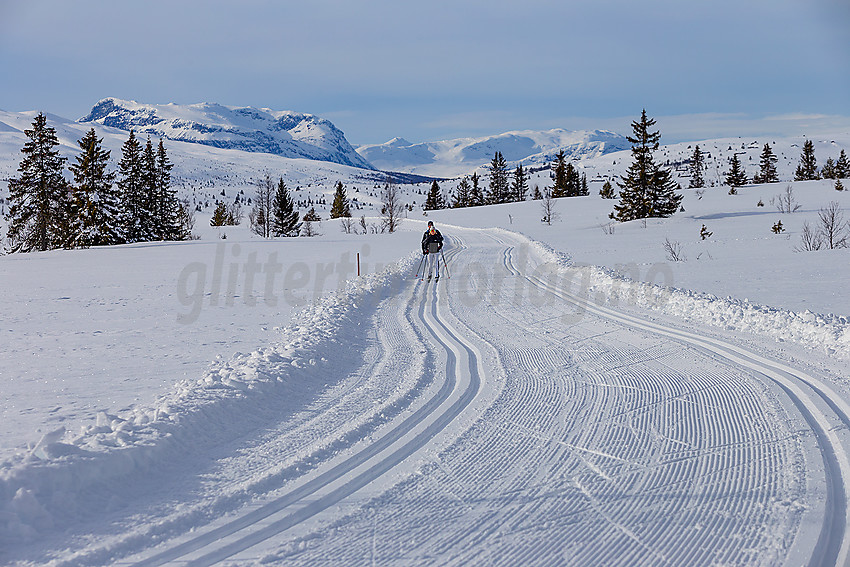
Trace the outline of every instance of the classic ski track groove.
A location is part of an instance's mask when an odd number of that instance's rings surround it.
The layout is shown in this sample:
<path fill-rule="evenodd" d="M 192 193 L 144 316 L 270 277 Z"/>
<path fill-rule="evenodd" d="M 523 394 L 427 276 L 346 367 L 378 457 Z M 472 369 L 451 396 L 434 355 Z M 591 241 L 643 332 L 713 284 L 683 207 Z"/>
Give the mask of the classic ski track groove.
<path fill-rule="evenodd" d="M 640 319 L 599 305 L 588 299 L 555 287 L 539 278 L 523 274 L 514 266 L 512 255 L 513 247 L 507 247 L 504 256 L 506 269 L 512 274 L 523 277 L 534 285 L 590 313 L 625 326 L 642 330 L 688 344 L 702 351 L 748 369 L 766 378 L 779 386 L 801 413 L 812 430 L 822 454 L 827 478 L 827 491 L 825 517 L 809 565 L 847 565 L 850 557 L 850 509 L 847 505 L 846 487 L 850 479 L 850 461 L 843 445 L 837 435 L 834 421 L 840 421 L 844 428 L 850 428 L 850 408 L 832 388 L 806 373 L 780 362 L 768 359 L 731 343 Z M 832 411 L 832 415 L 827 415 L 803 388 L 809 388 Z M 725 431 L 729 431 L 733 423 L 718 424 L 714 435 L 721 439 Z M 682 550 L 698 549 L 698 545 L 681 545 Z M 678 561 L 694 562 L 694 556 L 678 558 Z M 750 479 L 752 486 L 758 486 L 760 479 Z M 664 562 L 677 563 L 676 558 L 667 557 Z"/>
<path fill-rule="evenodd" d="M 595 315 L 561 324 L 553 313 L 576 304 L 534 284 L 538 296 L 553 297 L 554 308 L 509 301 L 516 296 L 511 279 L 488 285 L 486 278 L 496 268 L 519 280 L 527 280 L 511 259 L 525 244 L 519 240 L 496 247 L 486 244 L 493 232 L 469 231 L 472 246 L 479 250 L 468 256 L 472 270 L 454 264 L 453 276 L 468 287 L 445 295 L 458 325 L 490 340 L 508 381 L 484 414 L 425 470 L 336 521 L 333 529 L 286 545 L 304 544 L 298 552 L 282 551 L 280 563 L 388 564 L 627 565 L 799 564 L 789 559 L 791 546 L 812 564 L 829 564 L 828 553 L 839 552 L 840 538 L 818 543 L 821 554 L 812 556 L 812 545 L 820 534 L 838 534 L 833 528 L 819 529 L 823 502 L 805 517 L 813 526 L 801 531 L 799 511 L 788 513 L 779 500 L 813 495 L 800 474 L 783 475 L 784 468 L 802 463 L 798 437 L 814 450 L 804 412 L 783 400 L 794 398 L 759 374 L 698 346 L 619 322 Z M 476 308 L 464 302 L 464 292 L 477 299 Z"/>
<path fill-rule="evenodd" d="M 380 438 L 340 463 L 261 507 L 203 534 L 135 563 L 137 567 L 161 565 L 179 560 L 190 566 L 212 565 L 260 543 L 332 506 L 381 476 L 422 448 L 438 434 L 470 404 L 479 392 L 483 373 L 477 348 L 440 315 L 441 310 L 437 290 L 429 289 L 419 302 L 418 317 L 434 340 L 445 349 L 447 358 L 446 379 L 438 393 L 398 426 L 384 433 Z M 323 495 L 323 489 L 337 483 L 347 475 L 357 472 L 355 476 Z M 263 526 L 231 541 L 233 537 L 263 522 Z M 293 510 L 287 509 L 312 496 L 306 506 Z M 225 544 L 200 556 L 196 554 L 222 543 L 223 539 L 229 539 Z M 413 430 L 430 419 L 429 424 L 418 434 Z M 468 378 L 459 382 L 458 375 L 468 374 Z M 458 253 L 456 248 L 446 255 L 450 257 Z M 191 554 L 192 558 L 187 562 L 185 558 Z M 444 408 L 453 399 L 451 405 Z"/>
<path fill-rule="evenodd" d="M 727 342 L 645 320 L 601 305 L 550 282 L 519 256 L 528 243 L 508 233 L 471 229 L 472 263 L 503 271 L 509 279 L 489 283 L 472 269 L 468 282 L 479 302 L 474 309 L 448 285 L 464 278 L 463 267 L 452 268 L 454 280 L 412 284 L 399 293 L 399 307 L 389 306 L 376 331 L 405 337 L 376 336 L 378 356 L 367 355 L 361 368 L 287 426 L 251 441 L 288 461 L 289 476 L 271 468 L 254 481 L 254 465 L 222 480 L 228 486 L 245 482 L 263 504 L 245 506 L 244 498 L 214 509 L 225 515 L 193 533 L 167 532 L 158 550 L 151 538 L 115 548 L 127 565 L 212 565 L 225 560 L 258 562 L 255 550 L 306 543 L 293 562 L 365 563 L 448 564 L 702 565 L 783 562 L 801 527 L 777 512 L 776 498 L 795 498 L 800 483 L 776 476 L 796 458 L 798 429 L 805 423 L 822 457 L 826 497 L 809 516 L 811 543 L 794 544 L 809 565 L 846 564 L 848 557 L 848 456 L 838 428 L 850 429 L 850 408 L 830 387 L 810 375 Z M 321 514 L 331 507 L 375 492 L 363 489 L 407 460 L 422 462 L 422 474 L 399 477 L 367 505 L 355 500 L 350 512 Z M 422 365 L 396 387 L 385 384 L 394 352 L 404 352 L 414 340 L 432 345 L 427 354 L 410 353 Z M 513 282 L 529 284 L 537 298 L 545 296 L 556 308 L 537 307 L 533 299 L 499 304 L 499 296 L 514 297 Z M 310 453 L 310 435 L 330 437 L 335 450 Z M 498 389 L 486 368 L 506 368 L 505 387 Z M 469 247 L 458 229 L 448 259 Z M 558 323 L 556 311 L 577 308 L 578 317 Z M 705 368 L 680 355 L 684 348 L 704 361 Z M 298 525 L 294 538 L 270 539 Z M 330 520 L 338 530 L 313 531 Z M 776 535 L 785 526 L 796 528 L 784 538 Z M 377 406 L 362 403 L 372 395 L 381 399 Z M 383 425 L 376 416 L 386 412 L 390 417 Z"/>
<path fill-rule="evenodd" d="M 417 398 L 429 389 L 433 376 L 422 373 L 422 362 L 409 352 L 409 341 L 421 339 L 412 325 L 410 313 L 415 296 L 410 295 L 404 308 L 396 311 L 393 316 L 384 316 L 377 327 L 378 345 L 383 345 L 379 356 L 365 359 L 363 367 L 353 374 L 353 379 L 344 381 L 306 408 L 263 436 L 235 458 L 254 459 L 253 453 L 260 452 L 257 464 L 240 471 L 226 480 L 224 493 L 229 494 L 235 489 L 242 497 L 227 496 L 205 501 L 200 507 L 206 510 L 215 510 L 217 515 L 229 513 L 250 502 L 250 495 L 269 494 L 283 486 L 293 471 L 309 470 L 326 458 L 328 452 L 348 449 L 358 440 L 378 428 L 381 421 L 394 417 L 418 403 Z M 198 506 L 191 506 L 189 511 L 171 515 L 168 520 L 154 525 L 145 538 L 136 533 L 129 536 L 139 544 L 125 544 L 121 556 L 126 557 L 143 551 L 139 547 L 143 541 L 163 542 L 172 538 L 179 539 L 185 530 L 168 526 L 179 525 L 189 516 L 198 515 Z M 101 564 L 109 554 L 102 547 L 117 543 L 113 540 L 101 542 L 59 565 Z M 379 378 L 387 372 L 386 367 L 396 364 L 399 357 L 405 358 L 411 367 L 405 374 L 416 372 L 418 377 L 394 383 Z M 364 387 L 382 401 L 364 412 L 358 401 Z M 317 450 L 311 447 L 317 436 L 332 439 L 332 444 Z M 270 460 L 277 464 L 271 467 L 266 463 Z M 257 468 L 262 471 L 256 479 Z"/>

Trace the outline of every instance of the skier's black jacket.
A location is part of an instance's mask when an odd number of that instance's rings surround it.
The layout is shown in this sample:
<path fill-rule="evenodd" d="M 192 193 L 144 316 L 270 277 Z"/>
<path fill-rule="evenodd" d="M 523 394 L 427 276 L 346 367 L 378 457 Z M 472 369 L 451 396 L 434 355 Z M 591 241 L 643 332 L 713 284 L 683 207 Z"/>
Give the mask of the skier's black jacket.
<path fill-rule="evenodd" d="M 422 249 L 423 253 L 428 253 L 429 244 L 433 243 L 437 243 L 439 247 L 438 250 L 442 249 L 443 243 L 443 238 L 439 230 L 435 229 L 435 233 L 431 234 L 429 228 L 424 234 L 422 240 Z"/>

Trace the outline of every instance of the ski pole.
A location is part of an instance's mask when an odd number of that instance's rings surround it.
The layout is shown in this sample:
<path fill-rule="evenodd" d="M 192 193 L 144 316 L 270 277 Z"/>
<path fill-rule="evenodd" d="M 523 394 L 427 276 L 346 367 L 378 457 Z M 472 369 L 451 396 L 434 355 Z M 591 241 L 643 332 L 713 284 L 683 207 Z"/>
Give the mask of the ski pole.
<path fill-rule="evenodd" d="M 426 256 L 427 255 L 423 254 L 419 264 L 416 270 L 415 278 L 419 276 L 419 271 L 422 266 Z"/>
<path fill-rule="evenodd" d="M 443 260 L 447 278 L 451 279 L 451 277 L 446 260 L 441 248 L 440 253 Z"/>

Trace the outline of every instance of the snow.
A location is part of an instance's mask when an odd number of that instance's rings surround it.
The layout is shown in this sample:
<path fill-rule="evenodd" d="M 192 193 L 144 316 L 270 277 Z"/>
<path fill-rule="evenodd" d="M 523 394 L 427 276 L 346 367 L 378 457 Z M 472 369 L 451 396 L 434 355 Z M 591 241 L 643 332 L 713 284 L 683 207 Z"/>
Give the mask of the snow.
<path fill-rule="evenodd" d="M 516 230 L 569 254 L 562 257 L 549 252 L 550 260 L 559 264 L 585 266 L 587 293 L 613 304 L 631 304 L 719 327 L 763 334 L 850 356 L 850 296 L 842 290 L 847 280 L 848 249 L 797 252 L 803 223 L 816 224 L 818 210 L 835 200 L 845 212 L 850 210 L 850 192 L 835 192 L 832 181 L 790 183 L 802 208 L 794 214 L 781 214 L 769 202 L 790 184 L 771 184 L 741 188 L 738 195 L 728 195 L 726 188 L 709 188 L 700 197 L 696 191 L 686 189 L 682 212 L 670 219 L 614 223 L 607 218 L 615 201 L 603 202 L 596 196 L 557 200 L 555 210 L 563 218 L 549 226 L 539 222 L 541 204 L 532 202 L 494 208 L 493 213 L 485 216 L 472 209 L 441 211 L 431 216 L 462 226 L 493 227 Z M 680 243 L 687 261 L 669 262 L 663 245 L 666 239 Z M 773 234 L 770 227 L 781 219 L 787 232 Z M 650 283 L 658 286 L 624 285 L 624 279 Z M 704 240 L 699 236 L 702 224 L 714 233 Z"/>
<path fill-rule="evenodd" d="M 356 256 L 360 254 L 363 273 L 373 271 L 380 258 L 400 254 L 402 244 L 381 239 L 349 238 L 342 240 L 334 233 L 311 239 L 260 242 L 231 232 L 227 240 L 190 242 L 177 245 L 148 244 L 39 254 L 36 262 L 26 255 L 3 256 L 5 301 L 17 307 L 7 312 L 8 330 L 0 363 L 0 375 L 5 375 L 9 389 L 1 404 L 4 427 L 0 456 L 7 458 L 41 429 L 63 426 L 76 433 L 100 411 L 117 411 L 141 403 L 148 403 L 178 380 L 201 375 L 212 360 L 274 340 L 296 310 L 318 299 L 325 291 L 338 288 L 356 273 Z M 244 274 L 253 262 L 260 271 L 251 280 Z M 240 271 L 235 281 L 230 276 L 233 270 Z"/>
<path fill-rule="evenodd" d="M 18 565 L 191 564 L 577 564 L 827 564 L 845 562 L 850 552 L 846 500 L 850 486 L 850 300 L 845 292 L 850 249 L 798 252 L 801 228 L 831 201 L 850 211 L 850 195 L 823 181 L 747 186 L 730 196 L 724 186 L 684 191 L 683 211 L 669 218 L 609 225 L 614 201 L 602 200 L 595 180 L 589 197 L 558 199 L 554 224 L 542 224 L 540 202 L 410 214 L 397 234 L 344 234 L 336 221 L 323 221 L 319 237 L 260 240 L 243 227 L 208 228 L 208 211 L 197 214 L 200 240 L 0 256 L 4 321 L 0 374 L 3 434 L 0 438 L 0 562 Z M 354 168 L 172 142 L 183 195 L 199 191 L 207 175 L 215 177 L 208 194 L 250 192 L 250 172 L 268 169 L 300 179 L 314 198 L 331 193 L 337 177 L 355 184 Z M 429 218 L 447 238 L 448 271 L 437 285 L 418 281 L 419 238 Z M 577 162 L 595 179 L 622 173 L 628 155 L 610 154 Z M 2 152 L 17 145 L 28 116 L 5 113 Z M 770 201 L 790 185 L 802 209 L 782 215 Z M 88 128 L 68 121 L 59 128 L 66 149 Z M 664 240 L 679 242 L 687 260 L 673 263 L 665 255 Z M 662 148 L 672 160 L 689 152 L 683 144 Z M 115 148 L 126 134 L 102 128 Z M 530 186 L 548 184 L 548 171 L 535 174 Z M 769 230 L 778 219 L 787 229 L 780 235 Z M 406 186 L 402 194 L 414 200 L 417 186 Z M 11 149 L 0 164 L 15 163 Z M 702 224 L 714 234 L 703 241 Z"/>

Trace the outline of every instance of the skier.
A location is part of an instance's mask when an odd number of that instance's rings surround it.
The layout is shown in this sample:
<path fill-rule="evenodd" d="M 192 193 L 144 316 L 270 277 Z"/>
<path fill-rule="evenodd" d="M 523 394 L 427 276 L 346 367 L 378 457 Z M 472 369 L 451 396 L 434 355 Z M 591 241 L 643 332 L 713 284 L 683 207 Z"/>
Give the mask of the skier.
<path fill-rule="evenodd" d="M 422 252 L 426 256 L 428 279 L 430 282 L 436 266 L 436 276 L 435 281 L 439 281 L 440 274 L 439 267 L 440 252 L 443 246 L 443 238 L 440 232 L 434 226 L 432 221 L 428 221 L 428 229 L 424 234 L 422 240 Z"/>

